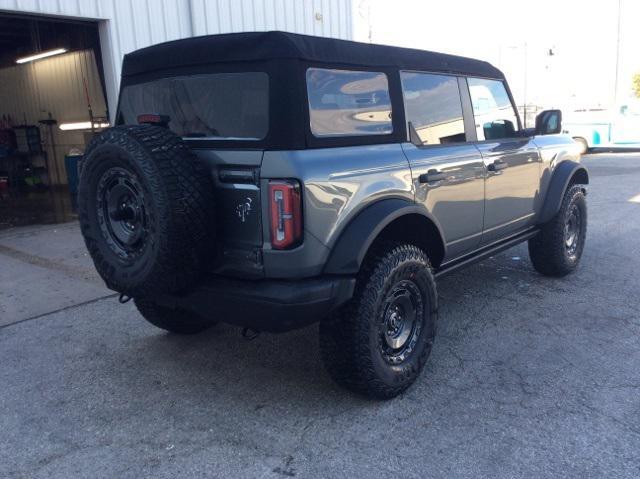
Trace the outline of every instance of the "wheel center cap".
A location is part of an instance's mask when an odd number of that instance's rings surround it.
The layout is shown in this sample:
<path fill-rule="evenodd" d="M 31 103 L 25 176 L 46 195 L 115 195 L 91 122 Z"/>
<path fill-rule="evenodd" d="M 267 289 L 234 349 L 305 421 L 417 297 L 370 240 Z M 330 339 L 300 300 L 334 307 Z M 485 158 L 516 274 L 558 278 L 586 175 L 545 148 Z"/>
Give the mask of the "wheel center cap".
<path fill-rule="evenodd" d="M 407 324 L 407 314 L 402 304 L 395 303 L 391 305 L 388 310 L 386 315 L 384 335 L 385 342 L 390 348 L 395 349 L 403 347 L 410 335 L 412 327 L 412 324 Z"/>
<path fill-rule="evenodd" d="M 391 313 L 389 317 L 388 326 L 388 330 L 394 333 L 398 333 L 402 327 L 404 319 L 402 313 L 397 306 Z"/>

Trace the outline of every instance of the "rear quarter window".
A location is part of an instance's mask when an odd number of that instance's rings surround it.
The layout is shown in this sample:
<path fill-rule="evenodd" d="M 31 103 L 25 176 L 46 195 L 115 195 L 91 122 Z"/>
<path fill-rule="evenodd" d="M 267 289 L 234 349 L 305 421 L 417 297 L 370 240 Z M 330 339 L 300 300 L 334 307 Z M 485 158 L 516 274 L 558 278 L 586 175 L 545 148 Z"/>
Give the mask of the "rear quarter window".
<path fill-rule="evenodd" d="M 223 73 L 170 77 L 124 87 L 120 97 L 120 114 L 125 124 L 135 124 L 139 115 L 146 114 L 157 114 L 170 117 L 169 128 L 178 135 L 188 139 L 251 140 L 260 140 L 266 137 L 269 127 L 269 76 L 263 72 L 243 72 L 241 73 Z"/>
<path fill-rule="evenodd" d="M 393 130 L 391 116 L 392 112 L 387 75 L 379 72 L 310 68 L 306 71 L 306 78 L 311 132 L 316 137 L 328 137 L 382 135 L 391 134 Z"/>

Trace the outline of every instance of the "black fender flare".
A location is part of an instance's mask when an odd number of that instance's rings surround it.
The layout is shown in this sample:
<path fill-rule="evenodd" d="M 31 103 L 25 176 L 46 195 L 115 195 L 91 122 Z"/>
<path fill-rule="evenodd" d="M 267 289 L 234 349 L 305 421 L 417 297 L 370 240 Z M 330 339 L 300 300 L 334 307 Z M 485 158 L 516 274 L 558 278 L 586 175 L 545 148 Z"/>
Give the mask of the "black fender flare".
<path fill-rule="evenodd" d="M 342 232 L 332 249 L 324 269 L 326 274 L 357 274 L 370 246 L 383 229 L 393 221 L 403 216 L 411 214 L 419 214 L 432 222 L 438 230 L 443 247 L 446 248 L 441 228 L 433 216 L 422 206 L 407 200 L 394 198 L 382 200 L 368 206 L 355 216 Z"/>
<path fill-rule="evenodd" d="M 587 169 L 582 165 L 576 162 L 570 160 L 566 160 L 559 163 L 552 174 L 547 191 L 539 219 L 538 223 L 543 224 L 551 220 L 557 213 L 560 209 L 564 195 L 573 177 L 578 175 L 578 179 L 577 184 L 589 184 L 589 177 Z"/>

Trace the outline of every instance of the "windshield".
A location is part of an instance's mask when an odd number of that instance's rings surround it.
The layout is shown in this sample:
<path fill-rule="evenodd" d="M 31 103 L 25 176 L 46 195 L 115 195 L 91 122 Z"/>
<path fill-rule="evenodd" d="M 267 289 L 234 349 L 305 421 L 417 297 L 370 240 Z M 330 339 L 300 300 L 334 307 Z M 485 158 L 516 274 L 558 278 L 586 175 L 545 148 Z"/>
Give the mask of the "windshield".
<path fill-rule="evenodd" d="M 164 115 L 169 117 L 169 128 L 178 135 L 187 139 L 258 140 L 265 138 L 268 130 L 268 75 L 262 72 L 244 72 L 240 73 L 223 73 L 173 77 L 127 86 L 122 90 L 119 107 L 124 124 L 136 124 L 139 115 L 148 114 Z"/>

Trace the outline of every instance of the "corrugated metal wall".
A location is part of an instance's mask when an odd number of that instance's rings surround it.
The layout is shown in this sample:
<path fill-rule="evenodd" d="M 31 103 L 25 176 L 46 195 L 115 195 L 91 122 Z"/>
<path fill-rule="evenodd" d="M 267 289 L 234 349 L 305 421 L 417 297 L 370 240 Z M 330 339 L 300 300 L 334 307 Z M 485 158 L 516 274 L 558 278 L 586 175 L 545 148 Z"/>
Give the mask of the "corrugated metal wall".
<path fill-rule="evenodd" d="M 226 32 L 268 30 L 276 29 L 308 34 L 348 39 L 352 39 L 352 0 L 0 0 L 0 10 L 26 12 L 96 20 L 100 21 L 100 33 L 108 99 L 112 116 L 115 109 L 122 56 L 129 52 L 156 43 L 191 36 Z"/>
<path fill-rule="evenodd" d="M 193 21 L 193 35 L 199 35 L 240 31 L 280 30 L 345 39 L 352 39 L 351 10 L 351 1 L 343 0 L 194 0 L 190 2 Z"/>
<path fill-rule="evenodd" d="M 14 124 L 38 125 L 38 120 L 47 119 L 49 114 L 60 123 L 76 122 L 89 120 L 84 84 L 85 80 L 94 116 L 104 116 L 106 112 L 106 104 L 93 51 L 85 50 L 61 55 L 0 70 L 0 116 L 10 116 Z M 41 126 L 41 136 L 50 160 L 57 156 L 57 162 L 50 161 L 50 179 L 55 184 L 66 184 L 66 176 L 63 164 L 64 157 L 73 146 L 84 150 L 84 133 L 75 131 L 61 131 L 56 125 L 53 129 L 54 141 L 56 148 L 55 155 L 51 148 L 52 143 L 48 126 Z"/>

